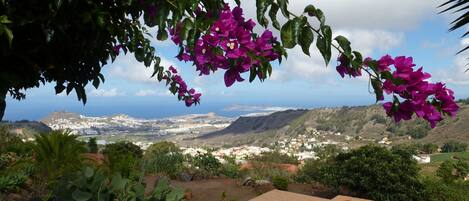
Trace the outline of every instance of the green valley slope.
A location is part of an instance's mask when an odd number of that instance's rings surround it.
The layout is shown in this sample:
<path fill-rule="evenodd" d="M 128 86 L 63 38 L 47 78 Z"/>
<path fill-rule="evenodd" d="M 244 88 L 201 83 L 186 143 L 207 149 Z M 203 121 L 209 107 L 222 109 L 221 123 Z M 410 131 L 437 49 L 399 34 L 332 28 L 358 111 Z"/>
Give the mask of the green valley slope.
<path fill-rule="evenodd" d="M 397 124 L 387 117 L 380 105 L 334 108 L 324 108 L 309 110 L 290 110 L 274 113 L 266 116 L 256 117 L 241 117 L 224 130 L 208 134 L 195 139 L 188 139 L 193 143 L 211 145 L 224 145 L 229 146 L 246 144 L 259 145 L 264 145 L 272 143 L 279 139 L 297 136 L 298 135 L 309 134 L 311 130 L 316 129 L 323 133 L 336 133 L 333 135 L 326 135 L 331 138 L 335 138 L 339 132 L 341 136 L 348 136 L 353 139 L 350 144 L 352 147 L 373 142 L 377 142 L 387 136 L 393 144 L 397 144 L 411 141 L 420 142 L 432 142 L 440 145 L 449 140 L 456 140 L 464 142 L 469 142 L 469 104 L 461 104 L 461 108 L 456 118 L 449 118 L 439 123 L 435 129 L 430 129 L 428 123 L 422 120 L 417 119 Z M 340 141 L 344 137 L 338 138 L 330 140 Z"/>

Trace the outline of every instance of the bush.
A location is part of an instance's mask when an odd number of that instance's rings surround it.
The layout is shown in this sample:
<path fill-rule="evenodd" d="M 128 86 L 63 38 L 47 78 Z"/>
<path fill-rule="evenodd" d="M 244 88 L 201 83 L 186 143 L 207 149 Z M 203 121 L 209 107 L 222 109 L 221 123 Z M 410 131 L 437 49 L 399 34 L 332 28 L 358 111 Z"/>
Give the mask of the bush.
<path fill-rule="evenodd" d="M 423 183 L 425 187 L 425 194 L 423 200 L 428 201 L 469 201 L 469 182 L 467 182 L 445 183 L 437 179 L 431 178 L 424 178 Z"/>
<path fill-rule="evenodd" d="M 443 182 L 448 183 L 452 183 L 456 180 L 460 179 L 462 180 L 468 175 L 469 171 L 469 165 L 466 161 L 458 160 L 459 161 L 455 162 L 452 160 L 445 160 L 439 167 L 436 172 L 437 176 L 441 178 Z"/>
<path fill-rule="evenodd" d="M 147 150 L 144 157 L 145 161 L 145 169 L 150 172 L 157 173 L 164 173 L 168 175 L 173 178 L 176 178 L 183 169 L 183 165 L 184 157 L 182 153 L 178 147 L 174 143 L 168 142 L 159 142 L 150 146 Z"/>
<path fill-rule="evenodd" d="M 231 157 L 226 157 L 223 159 L 227 162 L 223 164 L 222 164 L 221 168 L 220 173 L 221 174 L 230 178 L 239 178 L 243 175 L 241 175 L 240 167 L 236 162 L 235 158 Z"/>
<path fill-rule="evenodd" d="M 143 152 L 140 147 L 130 142 L 121 141 L 123 142 L 119 142 L 111 144 L 107 144 L 102 151 L 102 152 L 106 157 L 108 161 L 108 165 L 112 173 L 119 173 L 127 177 L 131 175 L 134 172 L 135 168 L 139 163 L 141 158 L 142 158 Z"/>
<path fill-rule="evenodd" d="M 421 150 L 423 153 L 428 154 L 432 154 L 437 152 L 438 150 L 438 145 L 432 143 L 429 143 L 422 145 Z"/>
<path fill-rule="evenodd" d="M 18 191 L 20 188 L 26 181 L 28 177 L 29 176 L 25 173 L 20 171 L 21 172 L 10 172 L 5 174 L 0 175 L 0 192 L 5 192 Z"/>
<path fill-rule="evenodd" d="M 467 146 L 467 144 L 461 142 L 453 141 L 449 141 L 445 143 L 442 148 L 442 152 L 464 152 L 466 150 Z"/>
<path fill-rule="evenodd" d="M 205 171 L 213 175 L 219 175 L 221 166 L 222 166 L 218 159 L 214 157 L 211 153 L 207 152 L 209 153 L 199 154 L 195 156 L 194 156 L 190 162 L 193 165 L 204 171 Z"/>
<path fill-rule="evenodd" d="M 322 176 L 323 176 L 320 171 L 321 171 L 326 164 L 329 159 L 321 160 L 317 160 L 309 159 L 311 160 L 306 160 L 304 164 L 297 174 L 295 178 L 296 181 L 300 183 L 311 183 L 315 181 L 320 181 Z"/>
<path fill-rule="evenodd" d="M 275 188 L 279 190 L 288 190 L 288 178 L 280 176 L 277 176 L 273 177 L 272 181 Z"/>
<path fill-rule="evenodd" d="M 417 163 L 409 152 L 397 150 L 393 151 L 388 150 L 382 147 L 368 145 L 355 150 L 337 155 L 330 163 L 320 168 L 319 173 L 320 182 L 336 189 L 344 187 L 360 197 L 370 198 L 376 201 L 382 201 L 421 200 L 424 189 L 422 184 L 418 179 L 420 169 Z"/>

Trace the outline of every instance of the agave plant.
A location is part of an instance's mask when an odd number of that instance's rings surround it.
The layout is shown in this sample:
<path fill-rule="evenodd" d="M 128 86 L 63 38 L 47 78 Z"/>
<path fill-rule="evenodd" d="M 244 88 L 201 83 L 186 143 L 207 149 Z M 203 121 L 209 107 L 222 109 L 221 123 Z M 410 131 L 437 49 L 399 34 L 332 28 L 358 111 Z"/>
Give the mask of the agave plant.
<path fill-rule="evenodd" d="M 34 153 L 35 160 L 37 168 L 48 177 L 52 179 L 63 174 L 65 171 L 74 170 L 79 168 L 81 164 L 81 153 L 84 153 L 86 151 L 86 147 L 82 143 L 77 140 L 77 136 L 72 134 L 71 131 L 66 130 L 64 131 L 53 131 L 47 134 L 41 134 L 36 136 L 36 139 L 32 146 Z"/>
<path fill-rule="evenodd" d="M 469 21 L 469 10 L 468 12 L 469 7 L 468 2 L 469 4 L 469 0 L 449 0 L 439 6 L 439 8 L 446 8 L 439 13 L 449 12 L 451 11 L 454 13 L 463 13 L 457 18 L 451 22 L 451 26 L 449 30 L 449 31 L 453 31 L 458 29 L 466 25 Z M 458 54 L 465 51 L 469 48 L 469 46 L 466 46 L 466 47 L 458 52 Z M 469 31 L 467 31 L 461 36 L 463 37 L 467 36 L 469 33 Z"/>

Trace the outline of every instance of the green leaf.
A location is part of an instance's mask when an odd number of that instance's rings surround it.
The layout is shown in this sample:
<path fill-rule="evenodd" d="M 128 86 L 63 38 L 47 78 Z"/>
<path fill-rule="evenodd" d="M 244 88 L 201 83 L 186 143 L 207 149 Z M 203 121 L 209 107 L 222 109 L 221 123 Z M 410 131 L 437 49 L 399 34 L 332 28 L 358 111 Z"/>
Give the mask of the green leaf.
<path fill-rule="evenodd" d="M 327 66 L 330 60 L 331 56 L 331 50 L 330 45 L 327 44 L 326 40 L 322 37 L 318 37 L 316 41 L 316 46 L 319 50 L 324 59 L 326 66 Z"/>
<path fill-rule="evenodd" d="M 162 199 L 165 194 L 169 189 L 169 181 L 167 179 L 163 178 L 161 178 L 158 182 L 153 192 L 153 196 L 157 199 Z"/>
<path fill-rule="evenodd" d="M 383 94 L 382 84 L 381 81 L 375 78 L 371 78 L 371 83 L 374 90 L 375 96 L 376 94 L 376 102 L 380 102 L 378 101 L 382 100 Z"/>
<path fill-rule="evenodd" d="M 256 68 L 252 68 L 251 67 L 250 72 L 249 82 L 253 82 L 256 76 L 257 72 L 256 73 Z"/>
<path fill-rule="evenodd" d="M 289 18 L 290 14 L 287 7 L 288 4 L 288 0 L 277 0 L 279 6 L 281 10 L 283 15 L 287 18 Z"/>
<path fill-rule="evenodd" d="M 239 7 L 241 4 L 240 0 L 235 0 L 235 2 Z"/>
<path fill-rule="evenodd" d="M 93 80 L 92 85 L 97 89 L 98 89 L 100 82 L 99 78 L 97 77 L 96 76 Z"/>
<path fill-rule="evenodd" d="M 63 83 L 57 83 L 57 85 L 53 88 L 55 88 L 56 94 L 60 94 L 64 89 L 65 91 L 65 85 L 64 87 Z"/>
<path fill-rule="evenodd" d="M 91 193 L 85 192 L 79 190 L 75 190 L 72 194 L 72 198 L 76 201 L 87 201 L 91 199 L 92 198 L 92 194 Z"/>
<path fill-rule="evenodd" d="M 317 18 L 320 23 L 320 24 L 322 27 L 325 23 L 325 17 L 322 11 L 323 10 L 317 9 L 315 13 L 316 18 Z"/>
<path fill-rule="evenodd" d="M 313 5 L 309 4 L 311 5 L 306 6 L 304 10 L 304 13 L 306 13 L 310 16 L 316 16 L 316 9 Z"/>
<path fill-rule="evenodd" d="M 332 32 L 330 26 L 326 25 L 322 25 L 324 26 L 321 26 L 321 31 L 323 34 L 328 43 L 331 44 L 332 40 Z"/>
<path fill-rule="evenodd" d="M 256 0 L 256 8 L 257 8 L 256 12 L 257 16 L 257 21 L 258 19 L 259 24 L 265 27 L 267 27 L 268 23 L 268 21 L 265 16 L 265 12 L 267 11 L 267 1 L 265 0 Z"/>
<path fill-rule="evenodd" d="M 127 183 L 125 179 L 124 180 L 120 174 L 115 174 L 112 178 L 111 183 L 112 189 L 116 190 L 120 190 L 124 189 Z"/>
<path fill-rule="evenodd" d="M 353 53 L 355 57 L 352 62 L 352 66 L 356 69 L 360 68 L 362 66 L 363 62 L 363 58 L 361 54 L 362 53 L 356 52 L 358 51 L 353 51 Z"/>
<path fill-rule="evenodd" d="M 349 56 L 351 55 L 351 51 L 352 51 L 350 46 L 351 44 L 348 39 L 343 36 L 340 35 L 334 38 L 336 39 L 333 40 L 336 40 L 341 48 L 344 50 L 348 57 Z"/>
<path fill-rule="evenodd" d="M 166 195 L 166 197 L 165 201 L 179 201 L 183 199 L 184 197 L 184 191 L 182 189 L 178 188 L 177 188 L 175 189 L 174 189 Z"/>
<path fill-rule="evenodd" d="M 6 15 L 1 15 L 0 18 L 0 23 L 3 24 L 7 24 L 11 23 L 11 22 Z"/>
<path fill-rule="evenodd" d="M 5 25 L 4 32 L 6 33 L 7 39 L 9 43 L 10 48 L 11 47 L 13 40 L 13 34 L 11 30 L 7 27 Z"/>
<path fill-rule="evenodd" d="M 157 39 L 161 41 L 163 41 L 167 40 L 168 36 L 168 34 L 166 30 L 164 29 L 159 29 L 157 35 Z"/>
<path fill-rule="evenodd" d="M 295 18 L 291 20 L 290 20 L 282 26 L 280 36 L 281 34 L 281 39 L 284 47 L 286 48 L 290 48 L 290 49 L 296 46 L 298 40 L 299 28 L 301 21 L 299 18 Z"/>
<path fill-rule="evenodd" d="M 269 78 L 271 76 L 272 72 L 272 65 L 269 63 L 267 63 L 267 71 Z"/>
<path fill-rule="evenodd" d="M 102 83 L 106 82 L 105 81 L 104 75 L 100 73 L 98 75 L 101 80 Z"/>
<path fill-rule="evenodd" d="M 314 35 L 311 29 L 307 26 L 306 26 L 304 27 L 303 27 L 300 33 L 299 42 L 300 45 L 303 51 L 306 55 L 310 56 L 310 52 L 309 51 L 310 47 L 314 40 Z"/>
<path fill-rule="evenodd" d="M 190 18 L 185 18 L 182 23 L 182 28 L 179 34 L 180 39 L 183 41 L 187 39 L 189 35 L 189 32 L 193 25 L 192 20 L 191 22 Z"/>
<path fill-rule="evenodd" d="M 276 17 L 276 16 L 278 12 L 279 8 L 277 4 L 272 4 L 269 11 L 269 16 L 272 21 L 272 23 L 273 27 L 277 29 L 278 30 L 282 29 L 281 28 L 281 27 Z"/>

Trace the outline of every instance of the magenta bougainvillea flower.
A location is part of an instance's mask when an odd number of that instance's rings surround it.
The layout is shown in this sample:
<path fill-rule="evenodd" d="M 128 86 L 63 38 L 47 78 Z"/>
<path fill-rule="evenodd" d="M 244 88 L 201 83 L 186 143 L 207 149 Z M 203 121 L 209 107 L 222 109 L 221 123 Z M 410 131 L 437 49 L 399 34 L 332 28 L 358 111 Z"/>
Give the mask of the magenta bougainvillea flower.
<path fill-rule="evenodd" d="M 382 91 L 389 95 L 393 95 L 394 99 L 392 102 L 385 102 L 383 106 L 388 116 L 393 117 L 396 122 L 403 120 L 410 120 L 414 114 L 418 117 L 427 120 L 433 129 L 439 121 L 443 120 L 443 115 L 455 116 L 459 108 L 455 101 L 454 93 L 441 82 L 431 83 L 428 79 L 432 76 L 428 73 L 424 72 L 422 67 L 415 70 L 415 65 L 412 57 L 399 56 L 394 58 L 389 55 L 386 55 L 375 61 L 370 58 L 366 58 L 360 68 L 356 69 L 352 68 L 344 55 L 340 55 L 338 59 L 339 63 L 337 70 L 341 77 L 348 75 L 351 77 L 361 76 L 361 68 L 367 68 L 376 73 L 379 80 Z M 383 95 L 377 100 L 384 100 Z"/>
<path fill-rule="evenodd" d="M 178 73 L 177 69 L 172 66 L 170 66 L 166 72 L 169 76 L 165 75 L 161 77 L 169 83 L 171 83 L 172 91 L 175 94 L 177 94 L 179 99 L 184 101 L 186 105 L 188 107 L 194 104 L 198 104 L 200 101 L 201 93 L 197 93 L 195 89 L 191 88 L 192 89 L 188 89 L 188 87 L 186 83 Z"/>
<path fill-rule="evenodd" d="M 353 68 L 350 64 L 345 55 L 341 54 L 338 58 L 337 60 L 340 64 L 336 67 L 337 72 L 341 75 L 342 79 L 343 77 L 344 79 L 345 75 L 349 75 L 351 77 L 358 77 L 362 75 L 362 69 L 360 68 Z"/>
<path fill-rule="evenodd" d="M 196 41 L 193 48 L 185 47 L 183 51 L 176 57 L 183 62 L 192 61 L 201 75 L 209 75 L 211 71 L 222 69 L 226 70 L 224 75 L 225 85 L 229 87 L 235 83 L 244 81 L 240 74 L 248 71 L 252 68 L 259 68 L 264 64 L 279 58 L 281 54 L 274 51 L 273 44 L 278 42 L 269 30 L 264 31 L 259 37 L 252 32 L 256 24 L 252 19 L 246 20 L 243 16 L 243 11 L 239 6 L 232 9 L 226 4 L 223 10 L 219 13 L 219 17 L 209 29 L 209 31 Z M 179 25 L 174 29 L 170 29 L 171 38 L 178 46 L 181 42 L 179 38 Z M 207 14 L 200 9 L 198 13 L 202 15 Z"/>

